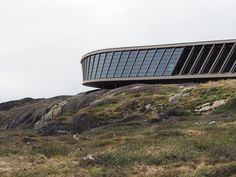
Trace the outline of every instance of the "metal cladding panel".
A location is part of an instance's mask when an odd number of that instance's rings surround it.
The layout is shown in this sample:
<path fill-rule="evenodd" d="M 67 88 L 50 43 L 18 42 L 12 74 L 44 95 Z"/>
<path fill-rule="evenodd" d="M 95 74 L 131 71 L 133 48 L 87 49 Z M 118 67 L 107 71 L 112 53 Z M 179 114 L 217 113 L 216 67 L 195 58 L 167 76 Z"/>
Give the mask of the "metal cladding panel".
<path fill-rule="evenodd" d="M 227 75 L 233 76 L 236 71 L 236 40 L 229 40 L 225 41 L 217 41 L 203 42 L 179 44 L 175 44 L 152 46 L 148 46 L 124 48 L 108 49 L 92 52 L 84 56 L 81 61 L 83 73 L 83 79 L 86 84 L 93 83 L 93 87 L 96 80 L 96 83 L 101 82 L 97 85 L 102 85 L 102 82 L 118 80 L 117 79 L 129 81 L 142 80 L 153 78 L 153 80 L 169 79 L 173 78 L 177 79 L 191 76 L 195 79 L 202 78 L 202 75 L 207 75 L 209 79 L 218 77 L 222 74 L 224 74 L 224 79 Z"/>

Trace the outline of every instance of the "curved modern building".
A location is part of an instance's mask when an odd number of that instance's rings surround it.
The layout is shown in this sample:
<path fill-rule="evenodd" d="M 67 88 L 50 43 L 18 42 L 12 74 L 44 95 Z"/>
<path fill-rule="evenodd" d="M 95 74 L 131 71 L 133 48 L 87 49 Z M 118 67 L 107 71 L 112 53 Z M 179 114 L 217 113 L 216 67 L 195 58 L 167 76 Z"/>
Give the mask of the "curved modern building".
<path fill-rule="evenodd" d="M 192 82 L 197 82 L 215 79 L 228 78 L 236 78 L 236 40 L 222 40 L 220 41 L 210 41 L 186 43 L 144 46 L 135 47 L 113 48 L 94 51 L 83 56 L 81 61 L 83 72 L 83 85 L 101 88 L 112 88 L 133 83 L 169 83 Z"/>

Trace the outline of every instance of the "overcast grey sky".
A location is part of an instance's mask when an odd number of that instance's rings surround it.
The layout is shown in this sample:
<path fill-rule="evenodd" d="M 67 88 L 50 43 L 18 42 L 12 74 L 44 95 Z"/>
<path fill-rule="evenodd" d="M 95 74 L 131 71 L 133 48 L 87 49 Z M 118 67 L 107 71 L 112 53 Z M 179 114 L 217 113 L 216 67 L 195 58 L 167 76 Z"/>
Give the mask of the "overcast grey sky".
<path fill-rule="evenodd" d="M 227 39 L 236 38 L 236 0 L 0 0 L 0 102 L 27 97 L 50 97 L 58 95 L 75 94 L 90 89 L 82 86 L 82 78 L 80 60 L 82 55 L 93 50 L 110 47 L 114 47 L 140 45 L 195 41 L 202 40 Z"/>

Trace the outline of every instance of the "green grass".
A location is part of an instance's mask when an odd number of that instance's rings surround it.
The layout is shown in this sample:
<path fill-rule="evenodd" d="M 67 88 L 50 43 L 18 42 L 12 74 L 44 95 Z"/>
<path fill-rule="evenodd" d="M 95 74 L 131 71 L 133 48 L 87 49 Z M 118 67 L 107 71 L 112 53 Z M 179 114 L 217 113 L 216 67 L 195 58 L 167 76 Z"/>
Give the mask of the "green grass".
<path fill-rule="evenodd" d="M 73 152 L 73 150 L 72 146 L 65 144 L 55 144 L 51 143 L 53 144 L 46 143 L 48 144 L 44 144 L 37 146 L 33 146 L 31 150 L 31 154 L 34 155 L 38 154 L 42 154 L 48 157 L 57 156 L 64 156 L 68 155 L 72 150 Z"/>
<path fill-rule="evenodd" d="M 236 100 L 236 86 L 234 82 L 223 81 L 197 85 L 196 87 L 186 91 L 190 93 L 190 96 L 181 99 L 179 105 L 171 105 L 168 100 L 170 96 L 177 93 L 182 89 L 175 85 L 158 85 L 146 92 L 118 94 L 100 104 L 89 106 L 80 110 L 77 114 L 86 114 L 90 118 L 104 121 L 108 119 L 118 119 L 130 114 L 137 114 L 143 116 L 143 118 L 149 118 L 153 115 L 152 111 L 143 109 L 148 103 L 157 108 L 159 112 L 166 114 L 169 118 L 166 123 L 148 123 L 148 121 L 138 120 L 134 120 L 130 122 L 123 122 L 119 124 L 108 125 L 77 134 L 78 140 L 73 139 L 73 135 L 49 136 L 44 137 L 32 132 L 15 130 L 0 132 L 0 136 L 4 140 L 8 140 L 0 142 L 0 155 L 2 168 L 10 170 L 6 173 L 0 173 L 0 176 L 15 176 L 19 177 L 28 176 L 54 176 L 111 177 L 130 177 L 134 176 L 167 177 L 234 177 L 236 173 L 236 116 L 235 112 Z M 211 113 L 204 115 L 195 115 L 194 109 L 198 106 L 204 103 L 227 98 L 231 98 L 228 103 L 216 109 Z M 57 118 L 66 123 L 75 113 L 69 113 Z M 31 144 L 24 143 L 23 138 L 33 138 L 37 140 Z M 93 160 L 85 159 L 88 155 L 92 156 Z M 212 121 L 216 121 L 216 124 L 208 124 Z"/>
<path fill-rule="evenodd" d="M 55 175 L 59 174 L 57 169 L 54 167 L 49 166 L 47 167 L 32 168 L 28 169 L 23 169 L 15 171 L 13 174 L 14 177 L 43 177 L 48 176 Z"/>

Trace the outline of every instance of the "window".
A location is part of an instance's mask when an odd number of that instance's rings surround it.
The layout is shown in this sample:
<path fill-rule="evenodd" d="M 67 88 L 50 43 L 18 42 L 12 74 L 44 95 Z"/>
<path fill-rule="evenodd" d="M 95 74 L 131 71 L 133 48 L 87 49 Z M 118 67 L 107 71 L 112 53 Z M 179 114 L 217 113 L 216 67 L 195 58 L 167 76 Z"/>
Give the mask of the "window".
<path fill-rule="evenodd" d="M 106 78 L 109 67 L 112 60 L 112 57 L 113 53 L 111 52 L 107 53 L 106 52 L 105 60 L 102 71 L 101 76 L 101 78 Z"/>
<path fill-rule="evenodd" d="M 136 77 L 141 66 L 143 62 L 145 56 L 147 52 L 146 50 L 143 50 L 139 51 L 139 52 L 133 66 L 132 70 L 130 74 L 130 77 Z"/>
<path fill-rule="evenodd" d="M 94 78 L 100 78 L 101 76 L 102 68 L 104 63 L 105 57 L 105 53 L 101 54 L 100 53 L 100 58 L 98 64 L 97 70 L 96 73 L 96 77 Z"/>
<path fill-rule="evenodd" d="M 156 50 L 154 49 L 150 49 L 152 50 L 148 50 L 148 51 L 141 66 L 140 70 L 138 74 L 139 78 L 140 77 L 146 76 L 145 75 L 150 64 L 154 55 Z"/>
<path fill-rule="evenodd" d="M 165 50 L 166 49 L 157 49 L 157 50 L 153 58 L 149 67 L 147 71 L 146 76 L 149 77 L 153 76 L 160 61 L 162 56 L 163 56 L 163 54 Z"/>
<path fill-rule="evenodd" d="M 166 76 L 167 76 L 171 75 L 174 68 L 183 50 L 183 48 L 176 48 L 172 56 L 171 57 L 171 58 L 166 68 L 166 70 L 165 70 L 163 75 Z"/>
<path fill-rule="evenodd" d="M 135 61 L 136 57 L 138 53 L 138 51 L 131 51 L 126 63 L 122 76 L 123 77 L 129 77 L 130 72 Z"/>
<path fill-rule="evenodd" d="M 92 55 L 90 58 L 90 62 L 89 71 L 88 79 L 91 79 L 92 78 L 92 74 L 93 70 L 92 72 L 94 61 L 94 57 L 96 56 Z"/>
<path fill-rule="evenodd" d="M 87 58 L 87 62 L 86 69 L 87 67 L 86 71 L 86 75 L 85 79 L 88 80 L 89 71 L 90 61 L 90 57 Z"/>
<path fill-rule="evenodd" d="M 95 77 L 97 69 L 98 62 L 99 58 L 99 54 L 95 55 L 93 66 L 93 71 L 92 72 L 91 79 L 95 79 Z"/>
<path fill-rule="evenodd" d="M 127 59 L 129 55 L 129 51 L 123 51 L 121 55 L 120 59 L 117 66 L 117 69 L 116 69 L 114 77 L 121 77 L 122 73 L 126 63 Z"/>
<path fill-rule="evenodd" d="M 121 52 L 115 52 L 113 56 L 111 64 L 109 68 L 108 76 L 109 78 L 113 78 L 114 74 L 120 58 L 121 54 Z"/>
<path fill-rule="evenodd" d="M 162 57 L 160 62 L 154 75 L 155 76 L 161 76 L 163 73 L 167 65 L 172 54 L 174 50 L 174 48 L 170 48 L 166 49 L 164 54 L 163 57 Z"/>

